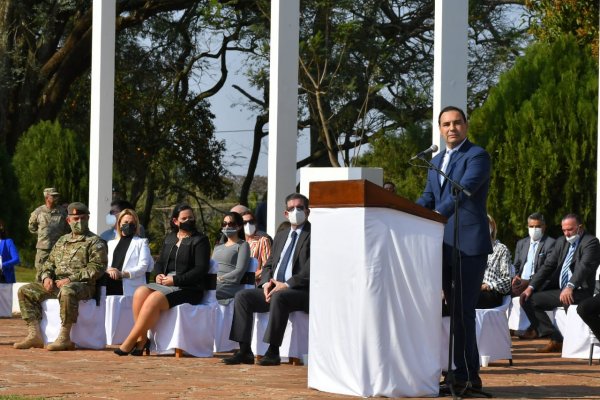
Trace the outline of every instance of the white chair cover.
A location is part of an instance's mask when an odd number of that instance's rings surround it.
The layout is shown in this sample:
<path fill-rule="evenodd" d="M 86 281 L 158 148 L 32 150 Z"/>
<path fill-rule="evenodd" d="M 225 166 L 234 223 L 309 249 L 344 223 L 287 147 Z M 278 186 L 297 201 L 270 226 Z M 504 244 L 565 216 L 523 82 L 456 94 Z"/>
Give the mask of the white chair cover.
<path fill-rule="evenodd" d="M 24 282 L 17 282 L 13 284 L 12 293 L 12 313 L 15 314 L 20 314 L 20 305 L 18 299 L 18 291 L 20 287 L 25 285 L 28 283 Z"/>
<path fill-rule="evenodd" d="M 0 286 L 0 317 L 11 317 L 12 313 L 13 305 L 12 306 L 13 298 L 13 283 L 2 283 Z"/>
<path fill-rule="evenodd" d="M 105 327 L 106 331 L 107 345 L 119 345 L 125 340 L 133 327 L 134 321 L 133 322 L 132 304 L 133 296 L 128 296 L 112 295 L 106 297 L 106 312 Z"/>
<path fill-rule="evenodd" d="M 581 318 L 577 312 L 577 305 L 572 305 L 568 307 L 566 315 L 566 320 L 561 331 L 563 338 L 562 358 L 572 358 L 585 359 L 589 358 L 591 340 L 594 338 L 593 333 L 590 337 L 590 332 L 589 328 Z M 594 346 L 593 358 L 597 358 L 600 357 L 600 347 Z"/>
<path fill-rule="evenodd" d="M 198 305 L 182 304 L 161 313 L 156 326 L 150 330 L 151 344 L 151 351 L 161 354 L 174 354 L 176 349 L 180 349 L 190 355 L 197 357 L 213 357 L 216 311 L 217 307 L 216 290 L 208 290 L 204 295 L 202 303 Z M 212 259 L 209 274 L 216 274 L 218 269 L 217 265 Z"/>
<path fill-rule="evenodd" d="M 214 352 L 226 352 L 239 349 L 239 344 L 229 339 L 234 309 L 234 302 L 233 300 L 226 305 L 218 304 L 216 311 L 215 335 Z M 249 266 L 246 274 L 254 274 L 258 267 L 258 262 L 257 258 L 251 257 L 249 260 Z M 244 285 L 246 289 L 250 289 L 256 286 L 248 283 Z"/>
<path fill-rule="evenodd" d="M 480 356 L 489 356 L 491 361 L 502 359 L 512 360 L 511 341 L 508 324 L 507 311 L 511 302 L 511 295 L 506 295 L 501 306 L 491 309 L 476 309 L 476 331 L 478 348 Z"/>
<path fill-rule="evenodd" d="M 509 329 L 517 331 L 525 331 L 530 326 L 530 322 L 525 312 L 520 305 L 520 297 L 513 297 L 508 310 L 508 323 Z"/>
<path fill-rule="evenodd" d="M 79 302 L 79 312 L 77 322 L 72 326 L 70 336 L 71 341 L 79 348 L 94 349 L 104 349 L 106 345 L 106 332 L 104 326 L 105 321 L 106 299 L 105 293 L 106 289 L 103 285 L 101 288 L 102 292 L 99 305 L 97 305 L 95 299 L 83 300 Z M 42 314 L 41 329 L 43 338 L 45 344 L 54 342 L 58 336 L 61 327 L 60 314 L 60 306 L 57 299 L 49 299 L 42 302 Z"/>
<path fill-rule="evenodd" d="M 290 313 L 280 350 L 280 357 L 285 360 L 291 358 L 302 359 L 303 355 L 308 354 L 308 341 L 309 319 L 309 314 L 302 311 L 298 311 Z M 254 325 L 251 346 L 255 355 L 261 356 L 265 354 L 269 345 L 262 340 L 268 324 L 269 318 L 269 312 L 264 313 L 254 313 Z"/>

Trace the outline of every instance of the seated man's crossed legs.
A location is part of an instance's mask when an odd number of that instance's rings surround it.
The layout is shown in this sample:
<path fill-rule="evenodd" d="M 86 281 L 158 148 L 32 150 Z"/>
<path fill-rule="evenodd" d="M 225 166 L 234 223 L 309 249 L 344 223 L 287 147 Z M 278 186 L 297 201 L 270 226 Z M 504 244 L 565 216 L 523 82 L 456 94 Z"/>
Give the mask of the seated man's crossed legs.
<path fill-rule="evenodd" d="M 248 289 L 238 292 L 235 297 L 233 320 L 229 339 L 240 343 L 240 350 L 231 357 L 223 360 L 225 364 L 231 365 L 238 364 L 254 364 L 254 357 L 251 348 L 252 330 L 254 317 L 254 313 L 269 312 L 269 320 L 263 341 L 269 344 L 266 354 L 257 364 L 267 366 L 280 365 L 279 349 L 281 345 L 290 313 L 296 311 L 308 312 L 309 296 L 308 291 L 289 288 L 284 290 L 273 293 L 269 303 L 265 299 L 264 291 L 260 289 Z"/>

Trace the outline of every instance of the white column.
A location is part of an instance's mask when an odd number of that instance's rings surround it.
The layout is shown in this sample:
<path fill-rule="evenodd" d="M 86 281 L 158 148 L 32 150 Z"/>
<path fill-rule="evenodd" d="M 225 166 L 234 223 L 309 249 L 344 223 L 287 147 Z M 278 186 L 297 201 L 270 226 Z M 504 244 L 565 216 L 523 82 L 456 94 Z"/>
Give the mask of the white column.
<path fill-rule="evenodd" d="M 445 143 L 441 141 L 438 126 L 438 114 L 443 107 L 451 105 L 462 108 L 466 114 L 467 98 L 467 74 L 468 52 L 468 0 L 435 0 L 434 50 L 434 78 L 432 142 L 438 145 L 441 152 L 445 147 Z"/>
<path fill-rule="evenodd" d="M 271 5 L 271 33 L 270 76 L 268 172 L 267 230 L 270 235 L 274 236 L 277 227 L 284 218 L 283 214 L 285 197 L 289 194 L 295 192 L 296 182 L 297 138 L 298 92 L 299 23 L 299 0 L 272 0 Z"/>
<path fill-rule="evenodd" d="M 93 1 L 93 19 L 91 85 L 90 159 L 89 195 L 90 221 L 90 231 L 100 234 L 104 227 L 104 216 L 108 212 L 112 196 L 112 179 L 114 95 L 115 34 L 116 1 L 112 0 L 106 1 Z"/>

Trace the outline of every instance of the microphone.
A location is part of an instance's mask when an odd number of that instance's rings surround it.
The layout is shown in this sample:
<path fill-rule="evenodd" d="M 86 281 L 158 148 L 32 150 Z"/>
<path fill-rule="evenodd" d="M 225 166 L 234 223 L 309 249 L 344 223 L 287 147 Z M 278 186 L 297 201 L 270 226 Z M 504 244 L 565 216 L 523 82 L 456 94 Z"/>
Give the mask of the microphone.
<path fill-rule="evenodd" d="M 427 149 L 422 151 L 411 158 L 410 161 L 414 160 L 418 158 L 422 158 L 424 156 L 437 151 L 438 150 L 438 146 L 435 144 L 434 144 Z"/>

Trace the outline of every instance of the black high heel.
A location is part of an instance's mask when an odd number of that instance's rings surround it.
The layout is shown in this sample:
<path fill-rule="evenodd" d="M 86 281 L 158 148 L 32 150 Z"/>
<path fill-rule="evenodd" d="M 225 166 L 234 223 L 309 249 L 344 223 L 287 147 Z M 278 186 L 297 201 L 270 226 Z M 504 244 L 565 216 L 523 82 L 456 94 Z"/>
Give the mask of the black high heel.
<path fill-rule="evenodd" d="M 133 356 L 141 356 L 145 354 L 148 355 L 150 354 L 150 350 L 151 340 L 148 338 L 144 344 L 145 345 L 141 348 L 135 348 L 129 353 Z"/>
<path fill-rule="evenodd" d="M 119 356 L 126 356 L 132 354 L 133 356 L 133 352 L 136 350 L 135 346 L 132 350 L 128 351 L 124 351 L 119 348 L 115 349 L 114 352 L 116 354 Z"/>

